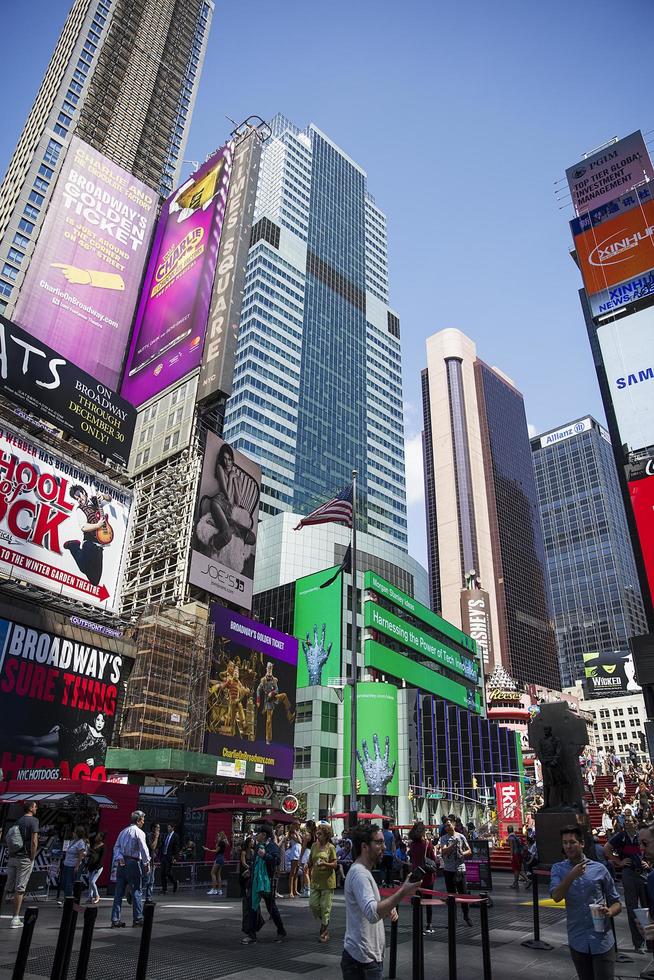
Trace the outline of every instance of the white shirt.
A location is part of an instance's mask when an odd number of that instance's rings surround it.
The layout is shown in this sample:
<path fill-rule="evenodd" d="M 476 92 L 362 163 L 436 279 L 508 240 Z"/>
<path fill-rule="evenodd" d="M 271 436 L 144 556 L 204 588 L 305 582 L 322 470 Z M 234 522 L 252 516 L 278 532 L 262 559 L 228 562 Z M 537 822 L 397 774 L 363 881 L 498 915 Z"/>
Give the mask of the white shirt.
<path fill-rule="evenodd" d="M 377 905 L 380 900 L 380 894 L 376 883 L 371 873 L 362 863 L 354 862 L 345 878 L 346 930 L 344 940 L 344 948 L 352 958 L 361 963 L 380 962 L 384 959 L 385 937 L 384 924 L 377 912 Z"/>
<path fill-rule="evenodd" d="M 146 866 L 150 861 L 150 857 L 144 832 L 136 824 L 132 824 L 120 832 L 114 847 L 113 857 L 114 861 L 120 862 L 128 857 L 140 859 Z"/>

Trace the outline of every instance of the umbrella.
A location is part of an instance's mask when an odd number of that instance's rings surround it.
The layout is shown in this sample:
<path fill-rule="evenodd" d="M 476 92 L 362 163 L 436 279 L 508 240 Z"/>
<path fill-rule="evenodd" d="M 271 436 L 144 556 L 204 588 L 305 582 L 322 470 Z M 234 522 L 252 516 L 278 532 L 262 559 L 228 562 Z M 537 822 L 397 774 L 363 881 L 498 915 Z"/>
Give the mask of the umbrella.
<path fill-rule="evenodd" d="M 386 817 L 386 815 L 377 813 L 357 813 L 357 820 L 368 820 L 391 819 Z M 330 814 L 330 819 L 349 819 L 349 813 L 345 812 L 343 813 L 334 813 Z"/>
<path fill-rule="evenodd" d="M 217 812 L 251 812 L 258 813 L 269 808 L 266 804 L 251 803 L 245 802 L 230 802 L 216 803 L 194 808 L 194 811 Z"/>

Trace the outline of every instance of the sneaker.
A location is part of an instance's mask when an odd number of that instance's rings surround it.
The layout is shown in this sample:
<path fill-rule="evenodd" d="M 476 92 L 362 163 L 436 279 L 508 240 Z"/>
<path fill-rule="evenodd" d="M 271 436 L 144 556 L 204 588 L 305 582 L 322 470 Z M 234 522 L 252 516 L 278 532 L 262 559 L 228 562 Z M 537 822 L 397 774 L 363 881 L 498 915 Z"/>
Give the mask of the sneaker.
<path fill-rule="evenodd" d="M 213 889 L 208 890 L 206 894 L 212 896 L 210 895 L 214 895 L 218 894 L 217 890 L 212 888 Z"/>
<path fill-rule="evenodd" d="M 19 928 L 23 926 L 23 920 L 18 916 L 12 916 L 10 923 L 10 928 Z"/>
<path fill-rule="evenodd" d="M 249 936 L 245 936 L 241 941 L 241 945 L 248 945 L 253 944 L 257 942 L 256 938 L 251 937 Z"/>
<path fill-rule="evenodd" d="M 112 920 L 111 924 L 111 928 L 113 929 L 118 928 L 124 928 L 127 924 L 123 921 L 116 921 Z"/>
<path fill-rule="evenodd" d="M 287 938 L 287 933 L 285 932 L 281 932 L 283 933 L 278 933 L 276 939 L 275 938 L 275 943 L 279 944 L 284 942 Z"/>
<path fill-rule="evenodd" d="M 224 893 L 223 889 L 220 889 L 215 892 L 215 894 L 217 894 L 219 896 L 223 896 Z"/>
<path fill-rule="evenodd" d="M 133 921 L 132 927 L 142 927 L 143 925 L 143 919 L 140 919 Z"/>
<path fill-rule="evenodd" d="M 645 955 L 647 951 L 646 943 L 643 943 L 634 947 L 634 952 L 640 955 Z"/>

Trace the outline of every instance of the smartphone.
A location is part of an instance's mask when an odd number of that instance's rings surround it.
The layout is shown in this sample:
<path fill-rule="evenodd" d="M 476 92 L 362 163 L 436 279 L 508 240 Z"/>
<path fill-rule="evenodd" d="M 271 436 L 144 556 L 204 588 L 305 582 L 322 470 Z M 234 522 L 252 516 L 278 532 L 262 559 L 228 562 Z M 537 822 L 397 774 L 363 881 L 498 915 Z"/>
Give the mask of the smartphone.
<path fill-rule="evenodd" d="M 425 877 L 426 873 L 425 869 L 421 866 L 417 866 L 411 873 L 408 880 L 413 883 L 421 881 Z"/>

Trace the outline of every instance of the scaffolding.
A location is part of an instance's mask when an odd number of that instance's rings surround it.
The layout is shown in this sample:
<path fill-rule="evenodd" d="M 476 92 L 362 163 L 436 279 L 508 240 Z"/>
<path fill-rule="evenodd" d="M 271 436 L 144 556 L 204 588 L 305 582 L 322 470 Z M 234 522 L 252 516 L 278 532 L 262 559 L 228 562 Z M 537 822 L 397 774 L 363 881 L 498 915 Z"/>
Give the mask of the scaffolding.
<path fill-rule="evenodd" d="M 206 721 L 206 705 L 213 633 L 213 629 L 207 619 L 207 607 L 194 604 L 185 608 L 156 606 L 147 606 L 139 620 L 136 642 L 137 650 L 136 661 L 128 682 L 120 741 L 120 747 L 139 750 L 167 748 L 198 752 L 203 750 Z"/>

